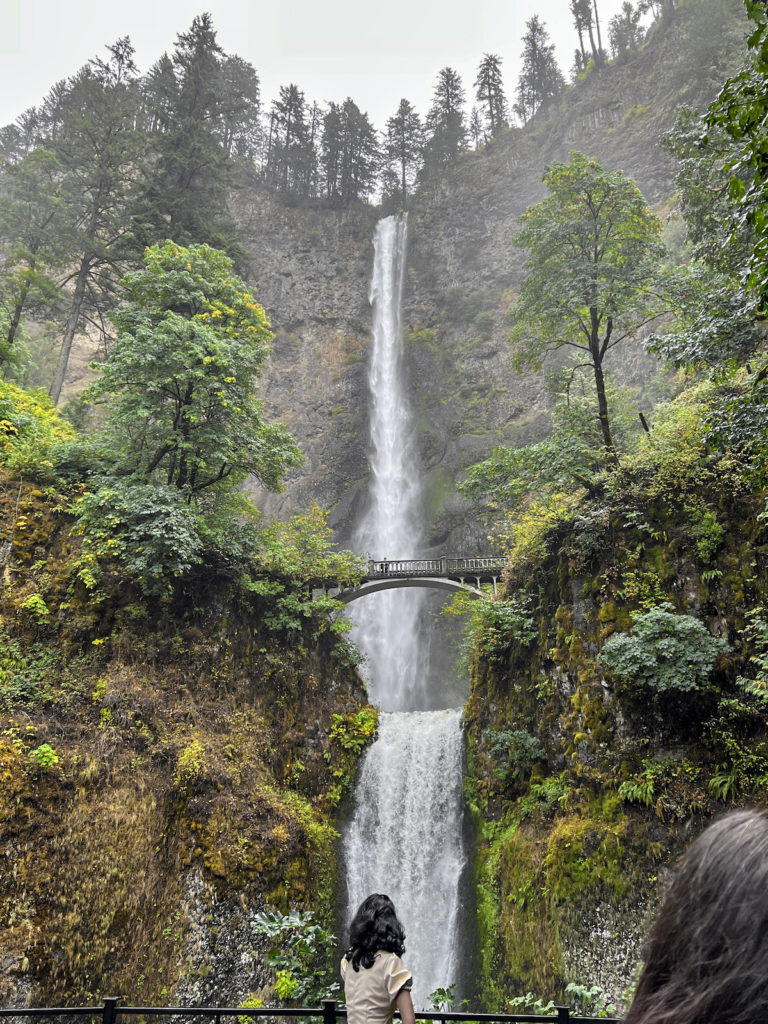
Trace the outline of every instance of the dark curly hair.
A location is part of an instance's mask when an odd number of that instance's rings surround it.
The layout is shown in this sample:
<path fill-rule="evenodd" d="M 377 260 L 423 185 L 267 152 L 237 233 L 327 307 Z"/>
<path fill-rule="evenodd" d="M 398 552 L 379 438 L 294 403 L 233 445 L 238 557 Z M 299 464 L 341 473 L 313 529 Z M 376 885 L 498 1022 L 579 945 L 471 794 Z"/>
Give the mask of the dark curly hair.
<path fill-rule="evenodd" d="M 360 904 L 349 927 L 349 947 L 345 955 L 347 960 L 352 962 L 353 970 L 358 971 L 361 964 L 366 968 L 372 968 L 377 951 L 392 952 L 401 957 L 405 950 L 405 932 L 396 915 L 394 904 L 388 896 L 383 894 L 371 894 Z"/>
<path fill-rule="evenodd" d="M 624 1024 L 753 1024 L 768 1021 L 768 813 L 764 811 L 740 811 L 726 815 L 708 827 L 689 848 L 671 884 L 648 943 L 645 966 Z"/>

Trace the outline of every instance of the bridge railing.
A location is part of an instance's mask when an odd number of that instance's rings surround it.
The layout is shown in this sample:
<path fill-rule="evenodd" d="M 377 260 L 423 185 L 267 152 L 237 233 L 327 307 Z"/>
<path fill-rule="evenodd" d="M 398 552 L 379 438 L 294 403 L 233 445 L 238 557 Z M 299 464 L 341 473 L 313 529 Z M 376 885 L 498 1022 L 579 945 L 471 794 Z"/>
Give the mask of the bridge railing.
<path fill-rule="evenodd" d="M 14 1008 L 0 1008 L 0 1019 L 9 1018 L 13 1024 L 24 1022 L 37 1018 L 51 1018 L 70 1022 L 76 1020 L 90 1024 L 117 1024 L 117 1018 L 125 1016 L 138 1017 L 141 1024 L 149 1018 L 174 1018 L 189 1022 L 200 1022 L 212 1019 L 218 1024 L 229 1018 L 237 1018 L 237 1024 L 242 1024 L 262 1018 L 320 1018 L 323 1024 L 339 1024 L 346 1021 L 346 1007 L 333 1000 L 324 1000 L 321 1007 L 295 1008 L 247 1008 L 200 1006 L 182 1007 L 123 1006 L 117 997 L 106 997 L 102 1006 L 59 1008 L 24 1007 Z M 444 1011 L 416 1012 L 416 1019 L 422 1021 L 495 1022 L 499 1024 L 610 1024 L 618 1022 L 620 1018 L 575 1017 L 567 1006 L 557 1006 L 550 1015 L 481 1013 Z"/>
<path fill-rule="evenodd" d="M 404 576 L 435 576 L 452 577 L 466 575 L 485 577 L 498 576 L 507 564 L 506 558 L 492 557 L 466 558 L 454 557 L 442 557 L 435 559 L 373 559 L 368 562 L 368 579 Z"/>

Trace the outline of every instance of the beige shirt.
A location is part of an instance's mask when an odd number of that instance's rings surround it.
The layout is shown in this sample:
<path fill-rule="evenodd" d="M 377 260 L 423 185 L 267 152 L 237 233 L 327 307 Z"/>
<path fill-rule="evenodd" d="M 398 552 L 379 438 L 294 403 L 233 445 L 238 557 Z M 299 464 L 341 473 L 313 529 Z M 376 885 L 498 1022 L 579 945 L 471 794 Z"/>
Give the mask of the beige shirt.
<path fill-rule="evenodd" d="M 361 964 L 357 973 L 345 956 L 341 962 L 341 973 L 344 984 L 348 1024 L 391 1024 L 395 1000 L 402 989 L 410 990 L 412 986 L 412 976 L 400 958 L 394 953 L 379 951 L 371 968 L 365 968 Z"/>

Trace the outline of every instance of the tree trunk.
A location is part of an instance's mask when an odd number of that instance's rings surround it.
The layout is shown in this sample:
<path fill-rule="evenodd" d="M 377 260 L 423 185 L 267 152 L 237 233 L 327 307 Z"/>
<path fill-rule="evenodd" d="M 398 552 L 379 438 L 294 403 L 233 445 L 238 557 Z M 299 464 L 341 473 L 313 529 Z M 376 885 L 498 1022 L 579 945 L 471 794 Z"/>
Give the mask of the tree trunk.
<path fill-rule="evenodd" d="M 90 270 L 91 258 L 89 253 L 82 257 L 80 267 L 77 275 L 71 308 L 66 323 L 60 352 L 54 379 L 49 392 L 54 404 L 58 404 L 66 373 L 74 337 L 76 332 L 85 296 L 87 281 Z"/>
<path fill-rule="evenodd" d="M 29 278 L 25 279 L 20 293 L 14 307 L 13 313 L 6 338 L 6 342 L 8 349 L 13 345 L 20 323 L 23 310 L 30 287 Z M 34 269 L 34 264 L 31 264 L 30 270 Z"/>
<path fill-rule="evenodd" d="M 601 49 L 596 44 L 591 23 L 588 26 L 588 31 L 592 53 L 596 69 L 601 69 L 603 66 L 603 61 Z"/>
<path fill-rule="evenodd" d="M 606 449 L 613 461 L 618 461 L 611 431 L 605 384 L 601 361 L 595 359 L 593 363 L 595 384 L 598 402 L 598 414 L 600 422 L 601 431 Z"/>
<path fill-rule="evenodd" d="M 595 24 L 597 32 L 597 36 L 598 46 L 600 53 L 602 63 L 602 43 L 598 12 L 597 5 L 597 0 L 593 0 L 593 4 L 595 19 Z"/>

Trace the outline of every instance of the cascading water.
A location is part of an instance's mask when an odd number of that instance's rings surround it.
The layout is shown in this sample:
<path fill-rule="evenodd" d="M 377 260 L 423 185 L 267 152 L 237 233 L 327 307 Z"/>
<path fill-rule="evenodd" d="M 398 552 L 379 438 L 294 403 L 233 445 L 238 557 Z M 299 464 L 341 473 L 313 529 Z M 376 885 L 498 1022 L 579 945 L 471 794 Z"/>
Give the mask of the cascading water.
<path fill-rule="evenodd" d="M 445 696 L 431 682 L 423 591 L 398 589 L 369 596 L 353 607 L 356 641 L 367 656 L 366 671 L 370 700 L 382 709 L 377 740 L 367 753 L 361 769 L 354 814 L 343 841 L 347 889 L 347 920 L 369 892 L 384 892 L 392 897 L 407 934 L 405 959 L 414 976 L 414 1002 L 423 1009 L 432 990 L 458 982 L 459 883 L 465 860 L 462 836 L 462 750 L 460 709 L 445 709 Z M 413 436 L 413 420 L 406 398 L 402 353 L 401 305 L 407 234 L 406 217 L 384 218 L 376 227 L 370 300 L 373 307 L 373 343 L 369 374 L 371 480 L 369 510 L 355 533 L 356 549 L 381 559 L 418 557 L 422 543 L 420 471 Z"/>

